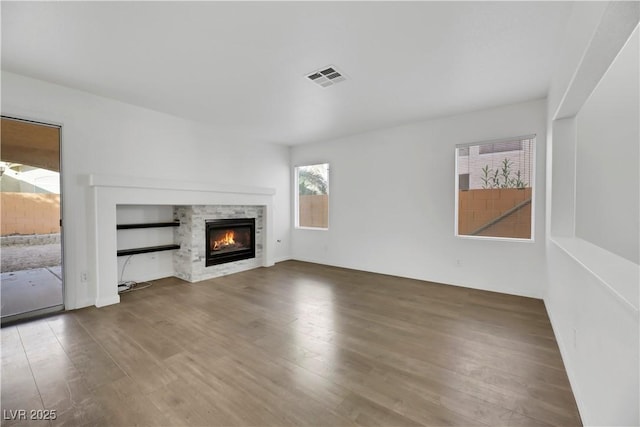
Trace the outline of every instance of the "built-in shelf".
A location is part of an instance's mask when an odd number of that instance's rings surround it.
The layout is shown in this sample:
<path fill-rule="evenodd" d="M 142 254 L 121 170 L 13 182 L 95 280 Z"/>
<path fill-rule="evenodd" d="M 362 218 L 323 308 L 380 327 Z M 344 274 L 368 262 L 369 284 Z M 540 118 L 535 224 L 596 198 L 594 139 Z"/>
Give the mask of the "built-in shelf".
<path fill-rule="evenodd" d="M 181 224 L 177 221 L 167 222 L 149 223 L 127 224 L 117 224 L 116 227 L 118 229 L 136 229 L 147 228 L 170 227 L 177 227 Z"/>
<path fill-rule="evenodd" d="M 171 250 L 180 249 L 180 245 L 176 244 L 166 244 L 168 245 L 163 245 L 144 247 L 125 249 L 117 251 L 117 256 L 124 256 L 155 252 Z M 128 224 L 117 224 L 116 227 L 118 230 L 129 229 L 159 228 L 166 227 L 177 227 L 180 225 L 179 221 L 173 221 L 169 222 L 146 223 Z"/>
<path fill-rule="evenodd" d="M 176 244 L 170 244 L 168 245 L 163 245 L 146 247 L 126 249 L 120 250 L 117 251 L 117 256 L 125 256 L 139 254 L 154 252 L 164 251 L 171 250 L 180 249 L 180 245 Z"/>

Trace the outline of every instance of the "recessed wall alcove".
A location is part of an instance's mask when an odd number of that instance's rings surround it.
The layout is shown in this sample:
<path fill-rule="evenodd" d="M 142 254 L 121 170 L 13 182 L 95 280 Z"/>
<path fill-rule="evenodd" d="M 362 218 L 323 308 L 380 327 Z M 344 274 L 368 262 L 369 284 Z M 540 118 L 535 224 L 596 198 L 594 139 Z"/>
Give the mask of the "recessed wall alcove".
<path fill-rule="evenodd" d="M 194 281 L 262 266 L 268 267 L 274 265 L 273 216 L 273 197 L 276 191 L 270 188 L 188 182 L 116 176 L 90 175 L 86 177 L 90 192 L 88 211 L 91 219 L 88 228 L 89 247 L 93 249 L 89 255 L 89 286 L 94 292 L 96 307 L 118 303 L 120 299 L 117 290 L 118 277 L 116 219 L 116 206 L 121 205 L 175 205 L 177 213 L 181 207 L 207 207 L 204 209 L 220 209 L 224 207 L 242 207 L 249 212 L 254 212 L 260 215 L 260 256 L 253 259 L 229 264 L 225 271 L 214 272 L 210 270 L 198 275 L 195 274 L 190 278 Z"/>

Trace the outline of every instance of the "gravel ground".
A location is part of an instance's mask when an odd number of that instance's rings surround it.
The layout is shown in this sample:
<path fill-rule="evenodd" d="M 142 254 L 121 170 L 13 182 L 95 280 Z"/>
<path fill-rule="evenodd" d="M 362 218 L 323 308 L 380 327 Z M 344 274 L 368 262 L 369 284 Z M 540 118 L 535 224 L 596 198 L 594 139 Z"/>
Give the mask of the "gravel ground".
<path fill-rule="evenodd" d="M 58 266 L 61 265 L 61 247 L 59 243 L 57 244 L 52 244 L 28 246 L 24 245 L 4 246 L 0 249 L 1 267 L 1 272 L 9 272 L 25 270 L 37 268 Z"/>

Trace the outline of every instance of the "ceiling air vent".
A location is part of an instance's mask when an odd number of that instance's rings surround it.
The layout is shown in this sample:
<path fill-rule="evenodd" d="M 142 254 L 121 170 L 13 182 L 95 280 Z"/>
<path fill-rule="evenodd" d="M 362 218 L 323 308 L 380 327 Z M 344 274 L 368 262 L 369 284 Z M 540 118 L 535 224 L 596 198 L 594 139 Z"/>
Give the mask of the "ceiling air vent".
<path fill-rule="evenodd" d="M 323 87 L 328 87 L 343 81 L 347 79 L 346 78 L 343 73 L 339 71 L 333 66 L 328 66 L 316 71 L 311 73 L 306 76 L 309 80 Z"/>

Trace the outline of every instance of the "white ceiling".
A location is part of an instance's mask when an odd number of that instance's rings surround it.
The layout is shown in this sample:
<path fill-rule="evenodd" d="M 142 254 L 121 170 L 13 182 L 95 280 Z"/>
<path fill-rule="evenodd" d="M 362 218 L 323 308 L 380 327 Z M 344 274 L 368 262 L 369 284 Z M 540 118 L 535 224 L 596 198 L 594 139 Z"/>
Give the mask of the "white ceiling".
<path fill-rule="evenodd" d="M 545 97 L 556 57 L 571 10 L 571 2 L 36 2 L 2 2 L 2 69 L 179 116 L 216 125 L 257 141 L 291 145 L 324 140 L 406 122 Z M 327 65 L 336 65 L 349 80 L 324 89 L 306 80 L 305 75 Z"/>

